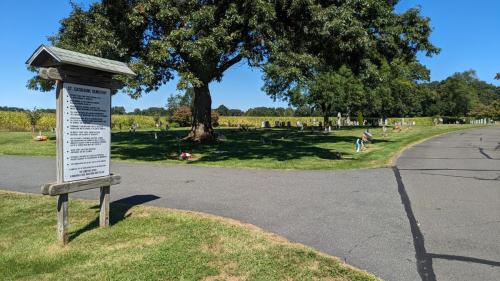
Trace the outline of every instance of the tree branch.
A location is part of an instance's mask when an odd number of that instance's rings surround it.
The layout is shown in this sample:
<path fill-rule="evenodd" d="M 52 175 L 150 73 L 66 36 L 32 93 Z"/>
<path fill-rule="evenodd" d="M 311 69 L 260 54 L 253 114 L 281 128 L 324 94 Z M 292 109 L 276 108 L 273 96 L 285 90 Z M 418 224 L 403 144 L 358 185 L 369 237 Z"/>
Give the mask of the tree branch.
<path fill-rule="evenodd" d="M 235 64 L 241 61 L 243 58 L 244 57 L 239 54 L 238 55 L 227 61 L 221 64 L 217 69 L 218 76 L 222 76 L 223 73 L 229 68 Z"/>

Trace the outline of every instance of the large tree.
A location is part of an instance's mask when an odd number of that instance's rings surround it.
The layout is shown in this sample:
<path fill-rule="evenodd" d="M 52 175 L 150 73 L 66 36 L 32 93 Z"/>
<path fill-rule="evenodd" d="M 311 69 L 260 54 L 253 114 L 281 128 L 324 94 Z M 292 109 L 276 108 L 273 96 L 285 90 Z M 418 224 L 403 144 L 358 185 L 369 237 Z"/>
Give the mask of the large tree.
<path fill-rule="evenodd" d="M 324 125 L 328 124 L 329 117 L 336 115 L 339 111 L 348 114 L 360 110 L 363 104 L 363 86 L 360 80 L 354 76 L 351 70 L 344 66 L 335 72 L 327 72 L 318 74 L 307 83 L 307 95 L 306 97 L 307 103 L 312 105 L 321 111 L 324 118 Z"/>
<path fill-rule="evenodd" d="M 334 71 L 346 64 L 357 76 L 377 61 L 373 53 L 390 60 L 395 57 L 412 59 L 417 51 L 426 51 L 429 55 L 438 51 L 428 40 L 430 32 L 429 20 L 420 16 L 418 9 L 413 9 L 401 14 L 394 13 L 394 7 L 398 1 L 362 0 L 341 1 L 307 0 L 240 0 L 236 1 L 168 0 L 101 0 L 84 9 L 75 4 L 69 17 L 63 19 L 58 33 L 50 39 L 55 46 L 131 63 L 133 69 L 138 75 L 133 79 L 122 77 L 127 91 L 133 98 L 154 90 L 179 75 L 178 89 L 192 88 L 195 92 L 192 129 L 187 138 L 196 141 L 211 141 L 214 137 L 211 121 L 211 101 L 209 83 L 221 80 L 225 71 L 237 63 L 246 62 L 252 66 L 263 66 L 266 73 L 266 90 L 275 98 L 281 98 L 281 94 L 300 82 L 300 78 L 313 72 L 322 66 Z M 29 87 L 47 90 L 53 87 L 50 83 L 35 78 L 28 82 Z"/>
<path fill-rule="evenodd" d="M 440 114 L 444 116 L 465 116 L 475 107 L 481 103 L 490 104 L 499 98 L 495 92 L 496 87 L 478 79 L 474 70 L 470 70 L 459 73 L 456 73 L 435 85 L 437 93 L 437 103 L 441 110 Z"/>
<path fill-rule="evenodd" d="M 245 61 L 254 67 L 263 61 L 274 38 L 272 25 L 275 19 L 275 1 L 257 0 L 223 1 L 175 0 L 103 0 L 93 4 L 86 10 L 74 4 L 71 15 L 61 21 L 59 32 L 50 39 L 55 46 L 99 56 L 130 62 L 134 71 L 139 74 L 133 79 L 121 78 L 126 84 L 128 93 L 134 97 L 139 97 L 142 93 L 156 90 L 163 84 L 173 79 L 175 74 L 179 76 L 178 88 L 182 89 L 191 88 L 195 91 L 192 130 L 187 138 L 196 141 L 211 141 L 214 137 L 211 121 L 211 98 L 209 88 L 211 82 L 221 80 L 225 71 L 235 64 Z M 28 85 L 32 88 L 50 89 L 53 85 L 34 78 Z"/>
<path fill-rule="evenodd" d="M 394 59 L 390 62 L 384 60 L 371 77 L 371 79 L 366 79 L 365 82 L 365 115 L 374 116 L 385 118 L 392 116 L 416 116 L 422 113 L 422 104 L 425 92 L 418 83 L 424 81 L 429 80 L 429 72 L 426 68 L 416 61 L 411 62 L 399 59 Z"/>
<path fill-rule="evenodd" d="M 392 74 L 403 66 L 424 68 L 416 61 L 417 52 L 423 52 L 430 57 L 440 51 L 429 40 L 431 30 L 429 18 L 421 16 L 419 8 L 414 8 L 402 13 L 395 12 L 396 1 L 322 1 L 321 8 L 297 15 L 295 25 L 294 40 L 289 40 L 284 45 L 278 45 L 278 51 L 273 53 L 264 68 L 265 90 L 272 98 L 284 100 L 296 105 L 302 104 L 308 95 L 320 103 L 329 96 L 325 90 L 320 95 L 310 96 L 309 82 L 338 72 L 343 68 L 349 69 L 369 90 L 368 94 L 382 102 L 381 106 L 392 106 L 395 95 L 402 92 L 405 88 L 416 81 L 404 73 L 402 77 Z M 380 108 L 375 110 L 383 114 L 384 109 Z M 335 77 L 330 77 L 334 83 Z M 397 103 L 403 99 L 396 99 Z M 370 91 L 375 88 L 379 91 Z"/>

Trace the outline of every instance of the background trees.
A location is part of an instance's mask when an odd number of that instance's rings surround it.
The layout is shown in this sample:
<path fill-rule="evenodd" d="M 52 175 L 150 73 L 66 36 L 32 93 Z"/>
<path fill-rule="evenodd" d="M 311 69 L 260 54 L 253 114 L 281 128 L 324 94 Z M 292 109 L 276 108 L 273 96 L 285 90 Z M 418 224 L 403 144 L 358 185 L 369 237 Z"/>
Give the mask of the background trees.
<path fill-rule="evenodd" d="M 269 61 L 264 67 L 265 91 L 274 99 L 285 100 L 296 106 L 308 104 L 321 110 L 325 117 L 333 115 L 335 106 L 345 112 L 354 111 L 354 106 L 372 116 L 387 116 L 393 113 L 403 115 L 411 111 L 412 107 L 404 107 L 409 103 L 419 104 L 415 91 L 417 82 L 429 77 L 424 75 L 426 68 L 419 64 L 416 58 L 417 53 L 424 52 L 430 57 L 440 51 L 428 40 L 431 32 L 429 19 L 420 15 L 420 10 L 416 8 L 399 14 L 393 9 L 398 1 L 337 1 L 333 3 L 322 5 L 320 10 L 290 11 L 294 18 L 294 23 L 291 27 L 294 31 L 294 40 L 278 46 L 278 50 L 271 55 Z M 336 93 L 332 90 L 344 88 Z M 352 89 L 348 89 L 348 84 L 353 85 Z M 406 95 L 408 91 L 413 94 Z"/>
<path fill-rule="evenodd" d="M 320 110 L 324 118 L 324 124 L 327 124 L 330 116 L 336 116 L 339 111 L 349 115 L 349 114 L 362 110 L 365 104 L 363 96 L 364 92 L 364 88 L 360 80 L 354 76 L 351 70 L 344 66 L 342 66 L 338 71 L 321 73 L 308 81 L 307 88 L 308 93 L 305 99 L 307 103 Z"/>
<path fill-rule="evenodd" d="M 456 73 L 442 81 L 428 83 L 420 85 L 420 89 L 424 89 L 422 95 L 423 99 L 422 106 L 423 110 L 422 114 L 428 116 L 433 116 L 437 115 L 444 116 L 461 116 L 472 115 L 474 116 L 483 115 L 489 111 L 489 117 L 500 116 L 492 114 L 496 112 L 490 107 L 500 100 L 500 88 L 485 82 L 478 79 L 474 70 L 469 70 L 460 73 Z"/>
<path fill-rule="evenodd" d="M 115 106 L 111 108 L 111 113 L 117 115 L 122 115 L 126 114 L 126 109 L 122 106 Z"/>
<path fill-rule="evenodd" d="M 231 116 L 230 109 L 223 105 L 221 105 L 215 110 L 220 114 L 218 115 L 225 116 Z"/>

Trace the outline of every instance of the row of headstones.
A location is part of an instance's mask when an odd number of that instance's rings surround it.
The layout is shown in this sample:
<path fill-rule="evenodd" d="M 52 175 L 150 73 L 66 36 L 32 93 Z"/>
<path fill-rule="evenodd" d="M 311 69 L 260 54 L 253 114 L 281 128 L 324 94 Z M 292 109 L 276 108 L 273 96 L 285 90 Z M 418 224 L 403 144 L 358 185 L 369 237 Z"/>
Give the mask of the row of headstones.
<path fill-rule="evenodd" d="M 345 120 L 345 119 L 340 122 L 337 122 L 336 126 L 360 126 L 360 123 L 357 121 L 350 121 L 349 119 Z M 274 126 L 276 128 L 291 128 L 293 124 L 289 121 L 286 122 L 282 121 L 275 121 Z M 261 124 L 261 128 L 271 128 L 271 123 L 268 121 L 262 121 Z M 295 125 L 296 127 L 301 128 L 308 127 L 308 125 L 305 121 L 304 123 L 297 121 Z M 323 127 L 323 122 L 319 122 L 313 121 L 312 123 L 312 127 Z M 333 122 L 329 122 L 327 126 L 333 126 Z M 361 125 L 366 125 L 366 122 L 363 124 Z"/>
<path fill-rule="evenodd" d="M 493 119 L 487 118 L 483 118 L 481 119 L 474 119 L 470 120 L 470 124 L 489 124 L 493 123 L 492 120 Z"/>

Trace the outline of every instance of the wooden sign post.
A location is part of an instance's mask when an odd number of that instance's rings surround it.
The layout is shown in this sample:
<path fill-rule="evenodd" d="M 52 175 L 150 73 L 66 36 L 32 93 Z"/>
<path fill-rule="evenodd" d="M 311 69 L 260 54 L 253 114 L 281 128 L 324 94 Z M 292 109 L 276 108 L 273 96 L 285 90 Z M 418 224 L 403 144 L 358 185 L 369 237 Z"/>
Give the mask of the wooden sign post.
<path fill-rule="evenodd" d="M 109 227 L 110 193 L 110 187 L 120 183 L 121 177 L 110 173 L 111 113 L 111 92 L 121 88 L 121 84 L 113 79 L 113 75 L 136 75 L 124 63 L 83 54 L 50 46 L 41 45 L 34 53 L 27 62 L 28 66 L 39 67 L 39 76 L 44 79 L 56 81 L 56 120 L 57 176 L 55 183 L 44 184 L 41 188 L 43 195 L 57 196 L 57 235 L 59 242 L 63 245 L 68 244 L 68 194 L 75 192 L 91 189 L 100 188 L 100 227 Z"/>

